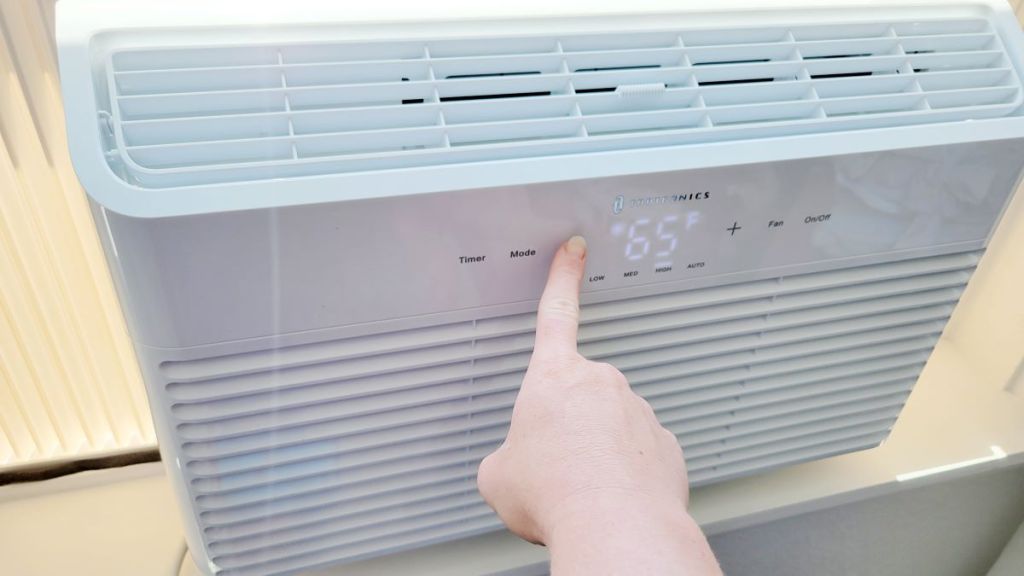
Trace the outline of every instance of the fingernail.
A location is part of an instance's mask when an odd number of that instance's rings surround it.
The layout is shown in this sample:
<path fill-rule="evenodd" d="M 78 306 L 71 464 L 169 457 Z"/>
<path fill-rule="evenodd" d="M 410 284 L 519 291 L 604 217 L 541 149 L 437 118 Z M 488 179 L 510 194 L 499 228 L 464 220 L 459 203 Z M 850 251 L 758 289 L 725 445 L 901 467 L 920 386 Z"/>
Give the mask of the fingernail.
<path fill-rule="evenodd" d="M 582 236 L 576 235 L 569 239 L 566 245 L 567 253 L 582 259 L 586 253 L 587 245 L 586 241 Z"/>

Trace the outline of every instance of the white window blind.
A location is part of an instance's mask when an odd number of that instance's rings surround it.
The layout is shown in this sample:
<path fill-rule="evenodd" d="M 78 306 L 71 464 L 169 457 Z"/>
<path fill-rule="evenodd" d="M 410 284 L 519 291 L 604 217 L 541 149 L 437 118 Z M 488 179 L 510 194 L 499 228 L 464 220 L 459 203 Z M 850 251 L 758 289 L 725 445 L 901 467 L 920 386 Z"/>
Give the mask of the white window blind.
<path fill-rule="evenodd" d="M 53 0 L 3 0 L 0 4 L 0 470 L 34 464 L 152 448 L 155 441 L 143 387 L 84 194 L 79 187 L 68 157 L 53 39 Z"/>

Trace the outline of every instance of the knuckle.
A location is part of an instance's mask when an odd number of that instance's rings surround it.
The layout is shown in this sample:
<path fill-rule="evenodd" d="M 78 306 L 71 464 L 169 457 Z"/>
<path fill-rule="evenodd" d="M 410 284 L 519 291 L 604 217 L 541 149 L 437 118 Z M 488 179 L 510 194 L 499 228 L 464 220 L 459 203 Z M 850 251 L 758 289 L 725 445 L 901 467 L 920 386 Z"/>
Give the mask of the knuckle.
<path fill-rule="evenodd" d="M 578 317 L 579 313 L 579 303 L 575 300 L 571 298 L 559 296 L 555 296 L 545 300 L 543 304 L 543 312 L 549 316 L 569 318 L 574 319 Z"/>
<path fill-rule="evenodd" d="M 576 372 L 576 368 L 579 358 L 578 356 L 568 355 L 564 357 L 549 357 L 540 362 L 532 363 L 527 370 L 526 378 L 534 379 L 538 379 L 545 382 L 551 382 L 558 383 L 571 379 Z"/>
<path fill-rule="evenodd" d="M 619 387 L 629 387 L 628 381 L 623 373 L 611 364 L 600 362 L 593 365 L 598 377 L 605 383 Z"/>
<path fill-rule="evenodd" d="M 672 432 L 665 428 L 661 428 L 662 434 L 666 440 L 670 441 L 673 445 L 679 445 L 679 440 L 677 436 Z"/>
<path fill-rule="evenodd" d="M 497 489 L 497 484 L 501 476 L 497 475 L 498 459 L 500 457 L 497 452 L 493 452 L 482 460 L 478 468 L 477 475 L 477 487 L 481 495 L 486 501 L 491 502 L 491 497 Z"/>

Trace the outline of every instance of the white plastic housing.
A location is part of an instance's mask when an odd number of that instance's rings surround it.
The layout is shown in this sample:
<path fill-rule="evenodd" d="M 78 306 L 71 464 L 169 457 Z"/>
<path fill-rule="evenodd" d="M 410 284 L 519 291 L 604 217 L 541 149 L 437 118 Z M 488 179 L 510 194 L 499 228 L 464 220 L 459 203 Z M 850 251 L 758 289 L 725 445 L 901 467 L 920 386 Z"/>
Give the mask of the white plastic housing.
<path fill-rule="evenodd" d="M 59 48 L 73 160 L 92 202 L 146 380 L 161 447 L 184 512 L 192 554 L 210 574 L 284 574 L 476 534 L 501 527 L 474 489 L 476 464 L 501 441 L 532 344 L 533 313 L 551 252 L 569 235 L 583 233 L 590 243 L 580 351 L 620 367 L 686 449 L 691 480 L 698 485 L 876 445 L 886 437 L 980 257 L 1024 166 L 1020 31 L 1001 2 L 855 3 L 837 8 L 790 0 L 752 11 L 739 2 L 717 2 L 714 14 L 695 3 L 637 2 L 609 7 L 575 4 L 396 9 L 386 1 L 364 6 L 275 3 L 244 11 L 218 2 L 158 4 L 63 0 L 59 6 Z"/>

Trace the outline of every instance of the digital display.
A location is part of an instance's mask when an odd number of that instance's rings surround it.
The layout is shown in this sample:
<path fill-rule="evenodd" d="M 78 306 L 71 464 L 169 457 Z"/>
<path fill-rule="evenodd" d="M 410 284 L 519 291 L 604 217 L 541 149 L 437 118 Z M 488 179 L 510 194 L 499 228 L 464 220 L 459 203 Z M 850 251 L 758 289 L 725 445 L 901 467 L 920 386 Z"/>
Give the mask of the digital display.
<path fill-rule="evenodd" d="M 627 261 L 639 264 L 649 264 L 656 270 L 672 267 L 676 252 L 680 245 L 680 235 L 690 230 L 700 222 L 702 218 L 700 211 L 689 211 L 682 214 L 671 214 L 658 217 L 643 217 L 630 221 L 615 221 L 611 229 L 611 236 L 620 240 L 621 252 Z"/>

